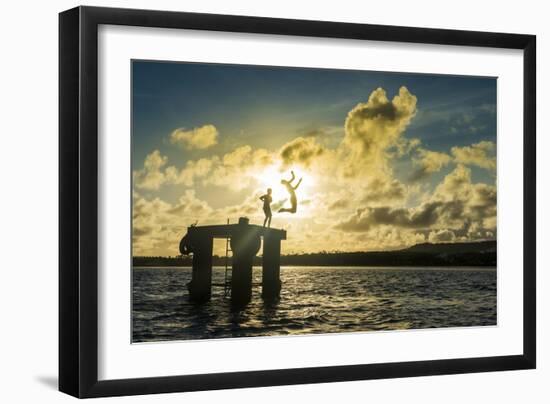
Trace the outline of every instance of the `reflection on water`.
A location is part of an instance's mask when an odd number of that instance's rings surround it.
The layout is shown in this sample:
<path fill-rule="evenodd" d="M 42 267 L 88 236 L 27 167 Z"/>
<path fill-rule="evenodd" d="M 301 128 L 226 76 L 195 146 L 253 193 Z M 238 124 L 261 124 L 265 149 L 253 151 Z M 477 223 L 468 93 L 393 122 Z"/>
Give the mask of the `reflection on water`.
<path fill-rule="evenodd" d="M 260 296 L 261 288 L 255 286 L 251 303 L 241 310 L 232 309 L 229 299 L 223 297 L 223 287 L 213 287 L 211 301 L 203 304 L 189 302 L 186 285 L 191 279 L 191 268 L 133 268 L 133 342 L 281 335 L 323 333 L 492 325 L 496 325 L 496 270 L 492 268 L 406 268 L 282 267 L 281 272 L 282 286 L 280 302 L 265 305 Z M 224 268 L 214 268 L 213 283 L 223 283 Z M 253 268 L 254 283 L 261 284 L 261 268 Z"/>

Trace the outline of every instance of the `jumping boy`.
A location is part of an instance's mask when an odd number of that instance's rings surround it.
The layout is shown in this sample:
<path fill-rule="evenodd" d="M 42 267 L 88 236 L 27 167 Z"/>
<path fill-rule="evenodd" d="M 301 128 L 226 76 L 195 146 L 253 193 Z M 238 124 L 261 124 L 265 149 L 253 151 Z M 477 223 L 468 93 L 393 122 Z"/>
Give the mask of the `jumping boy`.
<path fill-rule="evenodd" d="M 295 192 L 296 189 L 298 188 L 302 181 L 302 177 L 298 182 L 295 187 L 291 185 L 295 178 L 295 175 L 293 171 L 291 171 L 291 179 L 287 181 L 287 180 L 282 179 L 281 182 L 286 188 L 290 196 L 291 208 L 281 208 L 278 213 L 285 212 L 292 213 L 296 213 L 297 209 L 297 198 Z"/>

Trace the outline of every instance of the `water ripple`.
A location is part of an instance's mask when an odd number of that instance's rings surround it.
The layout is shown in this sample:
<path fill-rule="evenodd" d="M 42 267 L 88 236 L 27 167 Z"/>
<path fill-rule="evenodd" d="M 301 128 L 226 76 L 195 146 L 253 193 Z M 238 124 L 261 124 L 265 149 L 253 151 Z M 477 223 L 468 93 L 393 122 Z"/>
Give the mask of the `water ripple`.
<path fill-rule="evenodd" d="M 492 325 L 496 325 L 496 270 L 484 268 L 433 268 L 425 269 L 401 268 L 283 267 L 281 271 L 282 285 L 281 298 L 277 303 L 266 304 L 262 301 L 259 287 L 254 288 L 252 302 L 238 312 L 223 295 L 223 288 L 213 288 L 211 301 L 204 304 L 195 304 L 189 301 L 186 285 L 191 279 L 191 268 L 133 268 L 133 342 L 157 341 L 321 333 Z M 214 268 L 213 283 L 223 283 L 224 268 Z M 261 283 L 261 268 L 253 268 L 254 283 Z"/>

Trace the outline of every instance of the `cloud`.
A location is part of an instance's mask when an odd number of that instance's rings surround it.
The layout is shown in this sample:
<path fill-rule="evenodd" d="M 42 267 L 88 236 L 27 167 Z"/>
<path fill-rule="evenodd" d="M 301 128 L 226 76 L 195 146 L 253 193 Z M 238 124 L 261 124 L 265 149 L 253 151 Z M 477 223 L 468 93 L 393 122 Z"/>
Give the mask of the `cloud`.
<path fill-rule="evenodd" d="M 363 183 L 367 179 L 371 186 L 366 198 L 372 202 L 393 199 L 403 199 L 406 188 L 398 181 L 393 179 L 389 162 L 393 154 L 403 155 L 419 145 L 418 139 L 409 140 L 400 136 L 416 111 L 416 97 L 409 93 L 405 87 L 401 87 L 398 94 L 391 101 L 387 99 L 385 90 L 379 88 L 372 92 L 367 103 L 361 103 L 351 110 L 346 120 L 344 137 L 341 143 L 332 150 L 321 144 L 312 136 L 300 136 L 283 145 L 278 152 L 272 152 L 265 149 L 254 149 L 249 145 L 240 146 L 220 157 L 214 156 L 196 161 L 188 161 L 184 167 L 179 169 L 174 166 L 165 167 L 168 159 L 157 150 L 152 153 L 158 162 L 150 167 L 146 163 L 143 169 L 134 172 L 134 180 L 137 188 L 152 190 L 157 190 L 164 184 L 182 184 L 189 187 L 194 185 L 199 178 L 203 185 L 212 185 L 226 187 L 235 190 L 242 190 L 261 180 L 259 176 L 270 166 L 277 166 L 279 172 L 297 166 L 324 177 L 355 178 Z M 187 148 L 203 148 L 216 143 L 217 131 L 213 125 L 207 125 L 188 131 L 179 128 L 171 134 L 171 142 L 180 144 Z"/>
<path fill-rule="evenodd" d="M 172 204 L 157 197 L 150 199 L 138 196 L 134 196 L 132 218 L 132 243 L 134 255 L 177 255 L 179 242 L 187 227 L 196 221 L 203 222 L 210 220 L 217 220 L 214 209 L 210 207 L 208 203 L 197 198 L 193 190 L 186 190 L 176 203 Z"/>
<path fill-rule="evenodd" d="M 262 192 L 255 192 L 255 193 L 248 195 L 243 202 L 239 204 L 226 207 L 221 209 L 221 214 L 228 218 L 237 218 L 242 216 L 251 217 L 256 217 L 263 216 L 263 212 L 260 211 L 260 205 L 259 198 L 262 194 Z M 275 210 L 273 203 L 272 205 L 272 210 Z"/>
<path fill-rule="evenodd" d="M 133 171 L 133 178 L 135 187 L 139 189 L 152 190 L 158 190 L 163 184 L 182 184 L 186 186 L 192 186 L 197 178 L 204 178 L 210 172 L 217 161 L 216 156 L 212 159 L 200 159 L 197 161 L 188 161 L 183 169 L 179 170 L 174 166 L 165 167 L 168 161 L 167 157 L 162 155 L 158 149 L 146 156 L 143 169 Z"/>
<path fill-rule="evenodd" d="M 348 199 L 341 198 L 343 199 L 338 199 L 329 204 L 329 209 L 332 210 L 337 210 L 349 208 L 351 204 L 351 201 Z"/>
<path fill-rule="evenodd" d="M 386 176 L 382 176 L 373 179 L 367 183 L 367 185 L 364 190 L 363 196 L 360 202 L 363 203 L 393 203 L 402 202 L 407 196 L 408 190 L 406 186 L 396 179 Z"/>
<path fill-rule="evenodd" d="M 479 167 L 490 170 L 496 170 L 496 158 L 495 154 L 496 150 L 496 144 L 490 141 L 482 141 L 478 143 L 463 147 L 452 147 L 451 152 L 454 157 L 455 162 L 461 164 L 478 166 Z"/>
<path fill-rule="evenodd" d="M 203 158 L 196 161 L 188 161 L 183 169 L 179 170 L 174 166 L 166 167 L 165 174 L 166 182 L 173 184 L 182 184 L 186 186 L 193 186 L 196 179 L 203 178 L 209 174 L 219 161 L 217 157 L 210 158 L 212 159 Z"/>
<path fill-rule="evenodd" d="M 233 224 L 239 217 L 244 216 L 254 219 L 257 224 L 264 217 L 261 210 L 260 191 L 256 192 L 247 196 L 243 202 L 233 205 L 215 208 L 204 200 L 199 198 L 194 190 L 189 189 L 184 191 L 175 203 L 169 203 L 158 197 L 148 198 L 135 194 L 133 199 L 132 226 L 132 243 L 134 256 L 163 255 L 173 256 L 179 254 L 178 249 L 179 242 L 187 230 L 188 226 L 197 222 L 202 225 L 223 223 L 229 218 Z"/>
<path fill-rule="evenodd" d="M 458 165 L 453 171 L 446 175 L 442 182 L 435 188 L 432 198 L 448 201 L 449 200 L 468 198 L 471 187 L 471 170 L 463 165 Z"/>
<path fill-rule="evenodd" d="M 492 232 L 496 232 L 497 196 L 497 191 L 496 186 L 483 183 L 477 183 L 475 184 L 471 182 L 471 170 L 463 165 L 458 165 L 452 172 L 448 174 L 440 184 L 436 188 L 432 196 L 432 200 L 453 201 L 458 201 L 464 205 L 464 212 L 461 218 L 462 224 L 464 226 L 475 228 Z"/>
<path fill-rule="evenodd" d="M 146 156 L 143 169 L 133 171 L 134 186 L 139 189 L 158 190 L 164 184 L 179 184 L 189 187 L 194 186 L 198 180 L 204 185 L 213 185 L 227 188 L 233 190 L 241 190 L 255 183 L 266 167 L 274 165 L 277 158 L 276 154 L 263 149 L 254 149 L 248 145 L 244 145 L 220 157 L 215 155 L 209 158 L 202 158 L 198 160 L 188 160 L 184 167 L 180 169 L 172 165 L 167 167 L 168 158 L 162 155 L 158 149 Z"/>
<path fill-rule="evenodd" d="M 360 184 L 354 182 L 350 187 L 351 184 L 344 182 L 344 187 L 336 192 L 332 192 L 322 197 L 322 202 L 319 207 L 322 211 L 317 213 L 327 217 L 327 212 L 352 210 L 358 206 L 366 206 L 370 207 L 381 206 L 394 206 L 401 205 L 408 198 L 412 191 L 409 187 L 398 180 L 388 175 L 381 175 L 364 181 Z M 340 219 L 339 213 L 335 218 Z"/>
<path fill-rule="evenodd" d="M 369 175 L 369 171 L 388 171 L 389 149 L 400 145 L 400 138 L 416 112 L 416 106 L 417 98 L 409 92 L 404 86 L 399 89 L 399 93 L 390 101 L 387 97 L 385 90 L 381 88 L 374 90 L 371 94 L 367 103 L 360 103 L 349 112 L 345 122 L 345 133 L 342 151 L 347 155 L 345 171 L 346 176 L 352 177 Z"/>
<path fill-rule="evenodd" d="M 314 160 L 319 157 L 325 152 L 325 148 L 316 142 L 316 138 L 309 136 L 311 137 L 298 137 L 287 143 L 280 149 L 280 156 L 284 166 L 300 165 L 304 167 L 309 167 Z"/>
<path fill-rule="evenodd" d="M 365 231 L 370 230 L 372 226 L 388 225 L 402 228 L 419 229 L 423 229 L 430 228 L 445 216 L 452 217 L 459 217 L 462 212 L 462 207 L 459 203 L 436 201 L 425 203 L 418 207 L 414 208 L 392 208 L 387 206 L 360 209 L 347 220 L 336 225 L 336 229 L 347 231 Z"/>
<path fill-rule="evenodd" d="M 133 173 L 133 179 L 136 187 L 151 190 L 158 190 L 162 184 L 167 180 L 164 172 L 160 169 L 167 164 L 167 156 L 162 156 L 159 150 L 156 150 L 146 156 L 144 163 L 144 168 Z"/>
<path fill-rule="evenodd" d="M 212 208 L 205 202 L 196 198 L 194 190 L 186 190 L 183 195 L 179 199 L 177 205 L 167 211 L 168 213 L 180 216 L 181 217 L 191 217 L 196 219 L 203 218 L 211 214 Z"/>
<path fill-rule="evenodd" d="M 244 145 L 224 155 L 213 167 L 208 177 L 204 179 L 204 185 L 214 185 L 228 188 L 235 191 L 241 190 L 250 186 L 255 183 L 259 175 L 263 172 L 265 168 L 274 164 L 275 160 L 274 154 L 265 149 L 254 149 L 248 145 Z"/>
<path fill-rule="evenodd" d="M 170 142 L 173 144 L 177 144 L 188 150 L 199 149 L 206 149 L 217 144 L 218 142 L 218 130 L 214 125 L 208 124 L 200 127 L 189 130 L 182 128 L 175 129 L 170 136 Z"/>
<path fill-rule="evenodd" d="M 446 230 L 439 230 L 430 232 L 428 237 L 428 241 L 432 243 L 450 242 L 455 241 L 456 237 L 454 232 L 450 230 L 444 229 Z"/>
<path fill-rule="evenodd" d="M 417 166 L 417 169 L 412 174 L 409 181 L 417 181 L 425 178 L 431 174 L 440 171 L 444 167 L 448 165 L 452 160 L 451 156 L 445 153 L 435 151 L 431 151 L 423 148 L 418 148 L 417 151 L 418 157 L 413 159 L 413 164 Z"/>
<path fill-rule="evenodd" d="M 417 206 L 412 207 L 368 206 L 358 209 L 346 219 L 342 220 L 335 225 L 335 229 L 346 232 L 371 232 L 376 229 L 388 227 L 395 228 L 404 231 L 423 232 L 433 239 L 438 237 L 442 241 L 444 237 L 450 236 L 450 231 L 462 241 L 484 238 L 492 238 L 496 233 L 496 187 L 482 183 L 475 184 L 471 182 L 471 170 L 463 165 L 459 165 L 443 179 L 431 195 Z"/>
<path fill-rule="evenodd" d="M 263 149 L 241 144 L 224 154 L 213 154 L 175 166 L 156 149 L 147 156 L 141 169 L 134 171 L 135 194 L 134 253 L 140 255 L 177 254 L 177 245 L 187 226 L 197 220 L 202 224 L 224 223 L 227 217 L 234 221 L 240 216 L 249 216 L 254 223 L 260 223 L 264 216 L 258 198 L 268 185 L 274 189 L 274 226 L 289 230 L 289 241 L 283 245 L 284 253 L 333 249 L 348 251 L 400 248 L 421 242 L 463 241 L 491 238 L 496 236 L 496 187 L 485 183 L 472 183 L 471 165 L 494 170 L 496 164 L 494 143 L 485 141 L 464 147 L 455 147 L 446 152 L 429 150 L 417 139 L 405 137 L 406 130 L 416 113 L 416 98 L 404 87 L 390 100 L 382 88 L 374 90 L 366 103 L 358 103 L 348 114 L 344 127 L 328 136 L 311 132 L 296 137 L 277 149 Z M 305 178 L 297 194 L 300 207 L 297 215 L 276 215 L 277 208 L 288 202 L 288 195 L 278 182 L 288 169 L 295 169 L 298 176 Z M 179 189 L 182 194 L 176 202 L 169 203 L 140 190 L 158 191 L 161 185 L 181 185 L 171 189 L 165 196 Z M 429 181 L 419 181 L 452 165 L 453 169 L 435 186 Z M 188 148 L 192 134 L 173 142 Z"/>
<path fill-rule="evenodd" d="M 392 154 L 396 157 L 402 157 L 410 153 L 421 145 L 420 139 L 416 138 L 409 139 L 401 137 L 395 145 L 395 153 Z"/>

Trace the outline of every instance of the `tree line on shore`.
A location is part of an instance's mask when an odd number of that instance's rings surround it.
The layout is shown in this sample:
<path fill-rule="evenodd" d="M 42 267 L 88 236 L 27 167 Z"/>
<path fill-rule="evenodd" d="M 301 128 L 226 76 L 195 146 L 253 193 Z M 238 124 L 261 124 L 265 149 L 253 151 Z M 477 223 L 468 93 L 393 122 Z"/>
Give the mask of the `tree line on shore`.
<path fill-rule="evenodd" d="M 467 243 L 451 243 L 439 244 L 423 243 L 399 251 L 357 252 L 325 252 L 298 254 L 281 255 L 281 266 L 288 266 L 482 266 L 495 267 L 497 263 L 496 240 Z M 133 261 L 133 266 L 192 266 L 192 256 L 164 257 L 160 256 L 156 257 L 134 256 Z M 231 259 L 224 256 L 213 255 L 212 266 L 220 266 L 231 265 Z M 254 260 L 254 265 L 261 265 L 262 258 L 258 255 Z"/>

